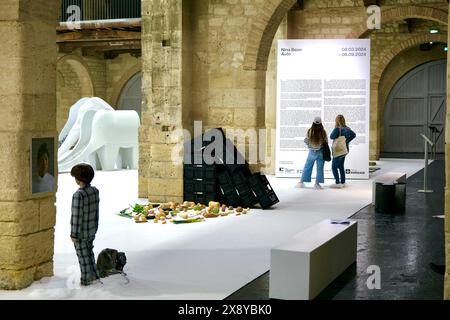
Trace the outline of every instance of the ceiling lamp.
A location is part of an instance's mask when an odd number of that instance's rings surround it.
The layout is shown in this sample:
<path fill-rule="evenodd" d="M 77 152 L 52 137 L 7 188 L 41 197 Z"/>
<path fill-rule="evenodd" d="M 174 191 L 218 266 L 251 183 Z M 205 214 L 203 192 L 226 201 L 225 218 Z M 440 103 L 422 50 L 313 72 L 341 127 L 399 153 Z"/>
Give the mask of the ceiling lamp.
<path fill-rule="evenodd" d="M 439 33 L 439 29 L 436 27 L 432 27 L 429 29 L 429 33 L 434 34 L 435 34 Z"/>

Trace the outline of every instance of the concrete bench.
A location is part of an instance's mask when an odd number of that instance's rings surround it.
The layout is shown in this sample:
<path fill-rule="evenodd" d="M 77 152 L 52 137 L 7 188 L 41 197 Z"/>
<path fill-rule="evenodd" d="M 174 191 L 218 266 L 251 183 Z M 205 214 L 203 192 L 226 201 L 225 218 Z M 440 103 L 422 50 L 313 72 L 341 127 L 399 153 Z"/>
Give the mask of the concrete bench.
<path fill-rule="evenodd" d="M 406 183 L 407 174 L 403 172 L 388 172 L 382 175 L 378 176 L 377 176 L 373 179 L 372 190 L 372 205 L 375 205 L 375 197 L 376 183 L 379 182 L 385 183 L 396 181 L 400 183 Z"/>
<path fill-rule="evenodd" d="M 356 261 L 357 243 L 357 222 L 352 220 L 349 225 L 333 224 L 327 219 L 297 234 L 287 241 L 271 249 L 271 263 L 269 289 L 270 298 L 290 300 L 309 300 L 315 297 L 344 271 Z"/>

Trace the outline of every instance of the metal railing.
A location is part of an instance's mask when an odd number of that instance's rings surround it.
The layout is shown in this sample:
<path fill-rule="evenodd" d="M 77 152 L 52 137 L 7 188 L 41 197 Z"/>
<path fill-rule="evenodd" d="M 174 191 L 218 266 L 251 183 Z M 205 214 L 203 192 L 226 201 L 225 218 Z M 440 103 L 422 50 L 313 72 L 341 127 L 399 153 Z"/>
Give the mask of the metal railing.
<path fill-rule="evenodd" d="M 141 0 L 61 0 L 61 6 L 60 21 L 65 22 L 103 20 L 132 19 L 141 17 Z"/>

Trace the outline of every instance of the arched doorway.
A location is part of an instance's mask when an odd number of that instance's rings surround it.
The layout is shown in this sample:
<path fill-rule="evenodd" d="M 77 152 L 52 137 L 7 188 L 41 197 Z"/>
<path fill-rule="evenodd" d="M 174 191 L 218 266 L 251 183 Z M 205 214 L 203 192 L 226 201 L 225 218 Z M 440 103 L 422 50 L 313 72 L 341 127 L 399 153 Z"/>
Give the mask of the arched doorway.
<path fill-rule="evenodd" d="M 446 104 L 446 74 L 447 60 L 444 59 L 426 63 L 410 71 L 401 78 L 396 84 L 389 95 L 386 106 L 384 115 L 385 135 L 384 152 L 389 153 L 419 153 L 423 152 L 423 141 L 419 134 L 423 133 L 432 139 L 432 127 L 436 128 L 439 132 L 435 134 L 436 142 L 436 152 L 444 152 L 444 139 Z"/>
<path fill-rule="evenodd" d="M 125 85 L 122 90 L 119 97 L 117 104 L 117 110 L 135 110 L 141 118 L 141 109 L 142 95 L 141 91 L 142 77 L 142 72 L 138 72 L 131 77 Z"/>

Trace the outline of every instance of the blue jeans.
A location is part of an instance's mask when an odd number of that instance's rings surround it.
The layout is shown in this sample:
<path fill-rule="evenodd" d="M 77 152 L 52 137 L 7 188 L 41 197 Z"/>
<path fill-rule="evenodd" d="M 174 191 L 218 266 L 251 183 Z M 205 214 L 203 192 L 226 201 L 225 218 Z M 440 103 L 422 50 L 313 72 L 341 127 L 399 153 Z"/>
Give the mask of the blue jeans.
<path fill-rule="evenodd" d="M 316 168 L 317 172 L 316 177 L 316 183 L 323 183 L 324 181 L 324 163 L 322 149 L 315 151 L 310 149 L 302 174 L 301 181 L 304 182 L 311 182 L 311 177 L 314 164 L 316 161 Z"/>
<path fill-rule="evenodd" d="M 338 184 L 344 184 L 346 179 L 345 174 L 344 161 L 345 163 L 345 154 L 344 156 L 336 157 L 332 159 L 332 171 L 337 185 Z M 340 174 L 340 179 L 339 176 L 339 172 Z"/>

